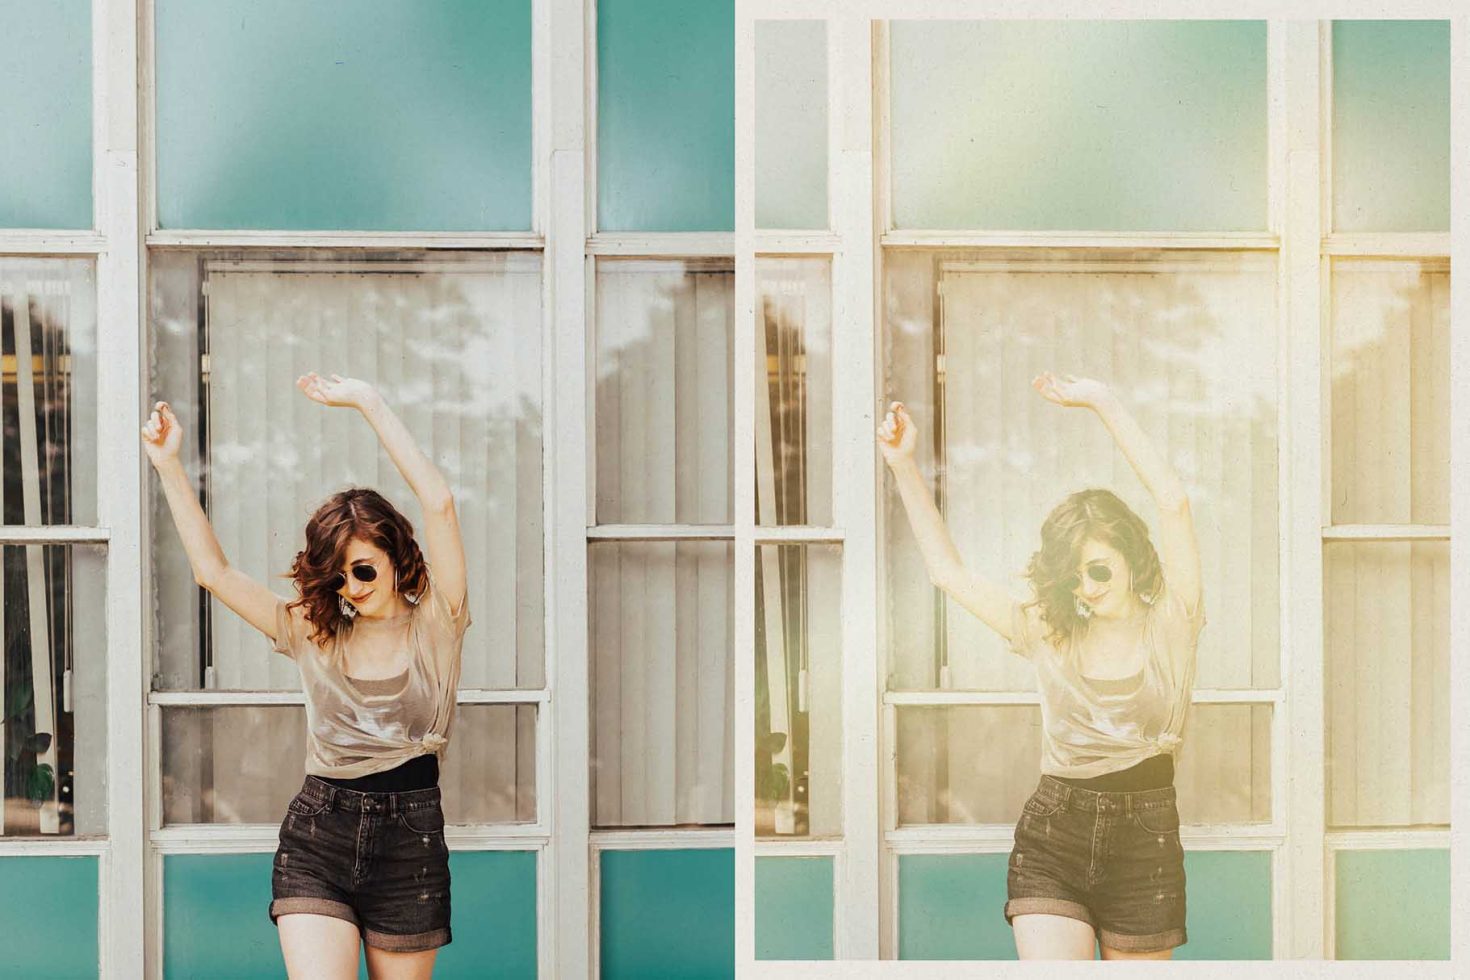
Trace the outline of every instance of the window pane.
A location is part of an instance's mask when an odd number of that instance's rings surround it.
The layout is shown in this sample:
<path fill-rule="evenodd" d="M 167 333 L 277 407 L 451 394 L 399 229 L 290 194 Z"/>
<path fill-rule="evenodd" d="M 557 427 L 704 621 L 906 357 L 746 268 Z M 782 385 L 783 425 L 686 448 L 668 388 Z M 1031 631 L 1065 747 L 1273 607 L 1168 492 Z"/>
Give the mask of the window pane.
<path fill-rule="evenodd" d="M 280 823 L 287 803 L 302 788 L 305 753 L 305 710 L 299 706 L 168 707 L 161 710 L 164 823 Z M 536 709 L 534 705 L 458 705 L 451 740 L 442 762 L 440 783 L 446 820 L 452 824 L 526 823 L 536 821 L 535 749 Z"/>
<path fill-rule="evenodd" d="M 1448 542 L 1422 542 L 1331 542 L 1325 548 L 1324 587 L 1326 597 L 1328 822 L 1335 827 L 1448 824 L 1450 820 L 1450 665 L 1449 642 L 1450 575 Z"/>
<path fill-rule="evenodd" d="M 0 512 L 6 525 L 91 525 L 97 523 L 96 446 L 97 421 L 96 298 L 92 260 L 0 258 L 0 344 L 4 360 L 0 386 L 3 430 L 0 434 Z"/>
<path fill-rule="evenodd" d="M 208 4 L 164 0 L 155 6 L 158 221 L 165 228 L 445 231 L 525 230 L 531 228 L 531 0 L 443 0 L 430 4 L 372 0 L 217 0 Z"/>
<path fill-rule="evenodd" d="M 764 365 L 766 385 L 756 387 L 756 416 L 757 524 L 829 526 L 832 522 L 832 366 L 831 267 L 827 259 L 761 258 L 756 264 L 761 313 L 756 336 L 758 365 Z"/>
<path fill-rule="evenodd" d="M 968 706 L 960 707 L 906 707 L 898 710 L 897 745 L 899 824 L 1015 824 L 1026 799 L 1036 789 L 1041 748 L 1041 713 L 1037 706 Z M 1178 757 L 1176 778 L 1181 818 L 1185 824 L 1260 823 L 1271 819 L 1271 705 L 1193 705 Z"/>
<path fill-rule="evenodd" d="M 734 3 L 730 0 L 601 0 L 596 4 L 598 101 L 597 108 L 598 226 L 599 231 L 733 231 L 734 214 Z"/>
<path fill-rule="evenodd" d="M 956 544 L 971 569 L 1028 597 L 1021 574 L 1038 545 L 1044 516 L 1070 492 L 1089 487 L 1112 488 L 1153 527 L 1152 501 L 1098 419 L 1090 412 L 1061 409 L 1035 394 L 1029 382 L 1044 369 L 1098 378 L 1109 383 L 1179 474 L 1190 495 L 1199 542 L 1208 624 L 1199 640 L 1198 688 L 1272 688 L 1278 684 L 1279 629 L 1275 270 L 1270 256 L 1194 253 L 1108 253 L 1049 251 L 948 253 L 894 252 L 887 255 L 887 399 L 903 399 L 920 429 L 920 467 L 942 473 L 941 502 Z M 1008 651 L 997 635 L 955 604 L 938 605 L 898 497 L 887 483 L 885 552 L 892 687 L 933 688 L 945 666 L 952 688 L 1031 690 L 1035 669 Z"/>
<path fill-rule="evenodd" d="M 659 826 L 733 823 L 733 691 L 732 550 L 728 541 L 666 543 L 599 543 L 589 546 L 592 710 L 592 824 L 597 827 Z"/>
<path fill-rule="evenodd" d="M 10 545 L 0 548 L 0 624 L 5 646 L 0 658 L 0 761 L 3 765 L 3 790 L 0 794 L 0 836 L 102 835 L 106 833 L 105 784 L 106 765 L 105 552 L 100 546 Z"/>
<path fill-rule="evenodd" d="M 826 545 L 758 545 L 755 566 L 755 632 L 756 736 L 755 777 L 756 833 L 762 836 L 831 836 L 841 834 L 840 786 L 841 772 L 841 549 Z"/>
<path fill-rule="evenodd" d="M 731 480 L 733 272 L 728 261 L 616 260 L 599 262 L 596 284 L 596 511 L 598 523 L 725 524 L 732 520 Z"/>
<path fill-rule="evenodd" d="M 1385 259 L 1358 260 L 1340 259 L 1332 264 L 1331 365 L 1332 523 L 1450 523 L 1450 276 L 1447 262 Z"/>
<path fill-rule="evenodd" d="M 197 477 L 225 553 L 242 571 L 286 595 L 292 586 L 280 580 L 303 543 L 305 521 L 327 495 L 347 485 L 375 486 L 421 528 L 416 501 L 367 423 L 355 413 L 318 406 L 298 393 L 293 381 L 307 370 L 333 371 L 374 382 L 453 487 L 468 559 L 470 608 L 479 625 L 468 635 L 460 684 L 464 688 L 538 688 L 544 685 L 540 281 L 538 256 L 524 254 L 328 253 L 194 253 L 163 251 L 152 262 L 153 395 L 170 400 L 185 430 L 184 466 Z M 154 480 L 153 541 L 160 688 L 298 689 L 300 675 L 291 659 L 272 654 L 265 638 L 214 600 L 203 608 L 177 534 Z"/>
<path fill-rule="evenodd" d="M 94 226 L 92 191 L 92 3 L 87 0 L 54 0 L 44 3 L 0 3 L 0 37 L 6 38 L 6 55 L 0 59 L 0 131 L 6 150 L 0 154 L 0 227 L 89 229 Z"/>
<path fill-rule="evenodd" d="M 775 229 L 824 229 L 828 227 L 828 130 L 826 21 L 757 21 L 755 27 L 755 227 Z"/>
<path fill-rule="evenodd" d="M 1450 210 L 1450 21 L 1400 21 L 1337 21 L 1332 24 L 1333 227 L 1339 231 L 1448 231 Z"/>
<path fill-rule="evenodd" d="M 1267 155 L 1266 26 L 1261 21 L 898 21 L 890 29 L 893 208 L 896 227 L 925 229 L 1259 231 L 1266 227 Z"/>

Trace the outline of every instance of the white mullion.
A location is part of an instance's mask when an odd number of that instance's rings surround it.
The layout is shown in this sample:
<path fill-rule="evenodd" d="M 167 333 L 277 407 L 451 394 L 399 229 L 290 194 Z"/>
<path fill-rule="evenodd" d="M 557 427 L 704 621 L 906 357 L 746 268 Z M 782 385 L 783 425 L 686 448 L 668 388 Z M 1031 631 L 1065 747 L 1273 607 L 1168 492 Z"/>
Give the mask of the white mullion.
<path fill-rule="evenodd" d="M 0 838 L 0 860 L 13 857 L 41 857 L 84 856 L 107 857 L 111 849 L 108 837 L 63 837 L 43 838 L 31 837 L 27 838 Z"/>
<path fill-rule="evenodd" d="M 1182 250 L 1273 251 L 1280 247 L 1280 239 L 1275 234 L 1254 232 L 1212 233 L 1153 231 L 1113 232 L 1078 231 L 1037 231 L 902 230 L 884 232 L 880 242 L 882 248 L 951 249 L 1003 248 L 1105 249 L 1124 250 Z"/>
<path fill-rule="evenodd" d="M 656 258 L 686 258 L 691 257 L 724 258 L 734 255 L 734 237 L 731 233 L 711 232 L 670 232 L 602 233 L 591 234 L 586 243 L 587 254 L 595 256 L 630 256 Z"/>
<path fill-rule="evenodd" d="M 588 359 L 590 279 L 584 248 L 588 227 L 588 114 L 596 99 L 588 97 L 587 83 L 595 78 L 588 44 L 596 7 L 590 0 L 537 0 L 534 8 L 546 26 L 544 43 L 532 47 L 534 56 L 552 59 L 545 92 L 532 91 L 545 107 L 549 173 L 544 204 L 546 245 L 542 313 L 549 342 L 543 349 L 544 406 L 543 447 L 546 501 L 546 683 L 551 703 L 539 714 L 538 742 L 546 743 L 550 775 L 538 787 L 538 818 L 550 825 L 551 837 L 541 857 L 550 886 L 539 938 L 539 972 L 543 977 L 591 975 L 588 893 L 597 890 L 589 865 L 590 795 L 588 553 L 584 532 L 588 514 L 591 367 Z"/>
<path fill-rule="evenodd" d="M 593 831 L 590 836 L 590 847 L 594 852 L 617 851 L 632 851 L 682 849 L 722 849 L 735 847 L 735 830 L 722 828 L 708 828 L 690 829 L 664 828 L 662 829 L 614 831 Z"/>
<path fill-rule="evenodd" d="M 794 256 L 811 257 L 829 257 L 840 249 L 840 241 L 832 232 L 758 231 L 754 234 L 754 253 L 761 258 Z"/>
<path fill-rule="evenodd" d="M 1378 233 L 1330 233 L 1325 236 L 1322 243 L 1323 254 L 1339 257 L 1449 258 L 1452 240 L 1449 232 L 1382 232 Z"/>
<path fill-rule="evenodd" d="M 61 545 L 94 544 L 106 545 L 111 539 L 110 529 L 105 527 L 58 525 L 38 526 L 7 526 L 0 530 L 0 545 L 41 545 L 56 544 Z"/>
<path fill-rule="evenodd" d="M 1322 540 L 1327 541 L 1395 541 L 1450 540 L 1450 525 L 1392 525 L 1344 524 L 1340 525 L 1327 525 L 1322 528 Z"/>
<path fill-rule="evenodd" d="M 844 849 L 844 842 L 839 838 L 782 839 L 760 838 L 755 841 L 753 851 L 755 857 L 840 857 Z"/>
<path fill-rule="evenodd" d="M 146 238 L 147 247 L 160 249 L 265 248 L 381 249 L 386 250 L 411 249 L 542 250 L 546 240 L 539 234 L 523 232 L 384 232 L 309 230 L 187 230 L 152 231 Z"/>
<path fill-rule="evenodd" d="M 835 527 L 793 526 L 770 527 L 766 526 L 755 529 L 755 544 L 787 544 L 791 543 L 812 544 L 841 544 L 846 536 L 844 529 Z"/>
<path fill-rule="evenodd" d="M 1282 684 L 1288 696 L 1281 709 L 1289 735 L 1285 757 L 1271 761 L 1291 774 L 1288 796 L 1272 803 L 1288 831 L 1277 877 L 1287 882 L 1287 899 L 1273 915 L 1276 957 L 1313 960 L 1323 956 L 1325 891 L 1323 853 L 1325 770 L 1322 571 L 1323 453 L 1323 275 L 1320 249 L 1325 218 L 1322 188 L 1329 170 L 1324 161 L 1324 118 L 1331 118 L 1323 102 L 1330 90 L 1330 25 L 1294 20 L 1285 24 L 1286 144 L 1277 151 L 1286 170 L 1279 308 L 1285 344 L 1282 371 L 1286 406 L 1278 449 L 1283 503 L 1280 518 L 1282 583 L 1293 583 L 1292 594 L 1308 601 L 1282 601 Z"/>
<path fill-rule="evenodd" d="M 137 91 L 139 0 L 92 0 L 93 175 L 95 224 L 107 247 L 97 255 L 97 360 L 108 368 L 97 372 L 98 434 L 98 486 L 109 488 L 98 500 L 98 524 L 110 528 L 106 564 L 106 694 L 107 768 L 106 799 L 109 846 L 98 867 L 99 970 L 103 976 L 144 976 L 147 908 L 144 753 L 124 749 L 144 744 L 145 716 L 142 698 L 150 669 L 141 644 L 145 598 L 141 575 L 142 458 L 136 429 L 143 398 L 142 322 L 143 270 L 140 247 Z"/>
<path fill-rule="evenodd" d="M 838 959 L 878 959 L 880 951 L 879 823 L 879 729 L 875 697 L 883 688 L 877 644 L 876 583 L 878 463 L 873 448 L 875 392 L 875 291 L 874 249 L 878 230 L 872 191 L 875 179 L 873 160 L 874 37 L 872 21 L 862 13 L 846 13 L 828 20 L 834 99 L 831 107 L 833 159 L 831 223 L 841 245 L 832 268 L 833 472 L 853 474 L 853 478 L 833 482 L 833 523 L 850 531 L 843 541 L 841 588 L 842 708 L 842 832 L 848 857 L 834 883 L 834 903 L 844 927 L 834 939 Z"/>
<path fill-rule="evenodd" d="M 98 255 L 106 251 L 106 237 L 94 232 L 70 232 L 39 229 L 0 229 L 0 254 L 45 256 L 52 255 Z"/>
<path fill-rule="evenodd" d="M 734 525 L 668 525 L 605 524 L 585 527 L 586 538 L 590 541 L 648 542 L 665 541 L 722 541 L 735 539 L 737 532 Z"/>

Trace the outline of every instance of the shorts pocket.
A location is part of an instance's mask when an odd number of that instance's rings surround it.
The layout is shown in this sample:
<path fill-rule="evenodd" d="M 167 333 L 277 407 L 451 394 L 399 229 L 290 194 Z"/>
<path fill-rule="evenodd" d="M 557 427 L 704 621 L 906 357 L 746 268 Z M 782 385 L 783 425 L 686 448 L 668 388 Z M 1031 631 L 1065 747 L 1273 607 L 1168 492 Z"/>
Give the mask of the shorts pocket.
<path fill-rule="evenodd" d="M 1047 817 L 1055 815 L 1065 809 L 1065 801 L 1054 799 L 1033 794 L 1025 803 L 1023 807 L 1023 812 L 1028 815 L 1036 817 Z"/>
<path fill-rule="evenodd" d="M 326 810 L 329 803 L 299 794 L 288 803 L 288 811 L 293 815 L 310 817 L 319 815 Z"/>
<path fill-rule="evenodd" d="M 422 835 L 439 834 L 444 833 L 445 821 L 441 807 L 437 805 L 433 807 L 399 811 L 399 821 L 411 833 Z"/>
<path fill-rule="evenodd" d="M 1178 833 L 1180 826 L 1180 820 L 1177 808 L 1173 805 L 1134 810 L 1133 814 L 1134 820 L 1143 831 L 1153 834 L 1163 834 Z"/>

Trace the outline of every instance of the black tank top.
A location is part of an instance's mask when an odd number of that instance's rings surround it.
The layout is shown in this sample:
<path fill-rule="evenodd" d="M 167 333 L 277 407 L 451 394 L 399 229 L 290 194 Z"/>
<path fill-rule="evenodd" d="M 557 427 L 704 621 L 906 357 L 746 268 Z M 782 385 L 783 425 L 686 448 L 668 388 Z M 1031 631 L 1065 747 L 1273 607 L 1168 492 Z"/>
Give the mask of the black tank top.
<path fill-rule="evenodd" d="M 431 788 L 437 786 L 439 778 L 439 768 L 437 755 L 431 753 L 417 756 L 391 769 L 351 779 L 317 777 L 334 786 L 359 792 L 401 792 Z"/>
<path fill-rule="evenodd" d="M 1173 756 L 1168 754 L 1158 754 L 1123 770 L 1083 779 L 1054 776 L 1058 780 L 1069 785 L 1098 792 L 1132 792 L 1165 788 L 1173 785 L 1174 773 Z"/>

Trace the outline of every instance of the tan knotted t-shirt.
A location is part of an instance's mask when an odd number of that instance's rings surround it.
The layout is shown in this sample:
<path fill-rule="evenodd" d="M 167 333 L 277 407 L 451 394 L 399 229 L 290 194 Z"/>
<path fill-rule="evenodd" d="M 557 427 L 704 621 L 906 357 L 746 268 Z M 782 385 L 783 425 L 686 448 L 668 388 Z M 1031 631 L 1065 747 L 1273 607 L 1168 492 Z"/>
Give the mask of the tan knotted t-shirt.
<path fill-rule="evenodd" d="M 1014 606 L 1011 650 L 1031 660 L 1036 667 L 1042 717 L 1042 774 L 1072 778 L 1089 778 L 1122 770 L 1161 753 L 1174 754 L 1179 747 L 1192 692 L 1198 637 L 1204 623 L 1202 603 L 1190 610 L 1167 586 L 1147 611 L 1140 641 L 1143 665 L 1137 677 L 1118 680 L 1096 680 L 1082 675 L 1080 665 L 1089 634 L 1086 626 L 1077 629 L 1059 649 L 1046 640 L 1047 627 L 1037 606 Z"/>
<path fill-rule="evenodd" d="M 455 613 L 430 579 L 429 588 L 410 612 L 390 619 L 370 621 L 359 618 L 322 648 L 309 640 L 312 629 L 301 607 L 289 609 L 285 601 L 277 602 L 275 651 L 292 657 L 299 666 L 306 705 L 307 737 L 306 774 L 349 779 L 389 770 L 421 754 L 436 753 L 442 757 L 453 724 L 464 632 L 471 623 L 466 600 Z M 395 691 L 383 692 L 370 681 L 358 686 L 344 673 L 346 653 L 354 639 L 371 631 L 402 632 L 406 625 L 409 660 L 406 678 Z"/>

